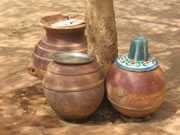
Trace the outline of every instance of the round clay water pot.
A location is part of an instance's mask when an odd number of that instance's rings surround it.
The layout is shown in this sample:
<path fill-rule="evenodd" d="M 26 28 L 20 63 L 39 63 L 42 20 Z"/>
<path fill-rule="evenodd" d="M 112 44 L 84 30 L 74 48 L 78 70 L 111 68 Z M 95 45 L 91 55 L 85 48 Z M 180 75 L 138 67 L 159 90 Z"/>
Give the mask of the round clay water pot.
<path fill-rule="evenodd" d="M 133 117 L 144 117 L 153 113 L 157 111 L 163 102 L 165 97 L 165 78 L 157 60 L 153 57 L 149 55 L 146 40 L 142 37 L 138 37 L 133 41 L 128 55 L 121 56 L 116 59 L 115 62 L 110 69 L 108 73 L 106 81 L 108 98 L 116 110 L 117 110 L 121 113 L 126 116 Z"/>
<path fill-rule="evenodd" d="M 86 54 L 80 53 L 61 53 L 54 55 L 54 61 L 49 64 L 46 74 L 43 81 L 43 85 L 44 91 L 50 105 L 55 111 L 62 119 L 71 120 L 77 120 L 86 118 L 95 112 L 101 103 L 103 99 L 104 95 L 104 76 L 99 65 L 98 65 L 94 59 Z"/>
<path fill-rule="evenodd" d="M 55 53 L 60 52 L 86 52 L 85 37 L 84 33 L 85 27 L 85 25 L 84 16 L 72 14 L 73 15 L 66 15 L 58 14 L 56 15 L 46 16 L 41 19 L 40 24 L 43 28 L 45 32 L 44 33 L 41 39 L 37 45 L 36 45 L 32 55 L 32 63 L 28 68 L 29 73 L 34 76 L 36 76 L 42 79 L 47 69 L 48 64 L 52 61 L 52 60 L 51 56 Z"/>

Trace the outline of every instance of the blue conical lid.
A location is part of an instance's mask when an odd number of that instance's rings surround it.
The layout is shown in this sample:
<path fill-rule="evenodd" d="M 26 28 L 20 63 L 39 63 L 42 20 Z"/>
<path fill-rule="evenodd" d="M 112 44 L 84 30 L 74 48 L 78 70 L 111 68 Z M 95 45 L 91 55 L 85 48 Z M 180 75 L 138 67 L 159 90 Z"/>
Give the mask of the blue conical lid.
<path fill-rule="evenodd" d="M 119 67 L 126 70 L 140 72 L 149 71 L 153 70 L 159 66 L 159 64 L 158 60 L 154 57 L 153 57 L 149 54 L 148 47 L 148 40 L 143 36 L 138 36 L 132 40 L 131 43 L 130 48 L 128 54 L 118 57 L 115 62 Z"/>
<path fill-rule="evenodd" d="M 135 38 L 133 39 L 135 40 L 132 40 L 128 55 L 128 58 L 136 61 L 147 61 L 149 56 L 148 47 L 148 40 L 143 37 L 144 36 L 140 36 Z"/>

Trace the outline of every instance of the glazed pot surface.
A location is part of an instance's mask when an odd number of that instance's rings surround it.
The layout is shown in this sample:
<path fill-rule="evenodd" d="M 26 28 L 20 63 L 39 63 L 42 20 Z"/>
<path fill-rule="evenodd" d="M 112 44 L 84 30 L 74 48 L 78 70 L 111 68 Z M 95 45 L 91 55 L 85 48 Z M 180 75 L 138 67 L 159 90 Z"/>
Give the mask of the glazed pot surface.
<path fill-rule="evenodd" d="M 42 79 L 47 69 L 48 64 L 52 61 L 52 60 L 51 56 L 55 53 L 60 52 L 81 52 L 85 53 L 86 51 L 85 38 L 84 32 L 85 26 L 84 17 L 79 15 L 71 15 L 67 16 L 59 14 L 57 15 L 47 16 L 42 18 L 41 21 L 41 26 L 44 28 L 45 32 L 42 36 L 41 40 L 40 41 L 35 47 L 32 57 L 33 60 L 31 65 L 28 67 L 29 73 Z M 72 24 L 69 26 L 67 25 L 59 27 L 52 25 L 53 24 L 58 22 L 59 21 L 64 21 L 68 20 L 65 18 L 76 20 L 76 19 L 80 21 L 78 25 L 78 23 Z"/>
<path fill-rule="evenodd" d="M 60 62 L 55 61 L 50 63 L 48 67 L 48 69 L 44 79 L 43 82 L 44 91 L 49 103 L 55 111 L 62 119 L 71 120 L 82 119 L 86 118 L 96 111 L 103 99 L 104 95 L 104 76 L 98 64 L 93 60 L 88 62 L 77 64 L 70 64 L 63 60 L 61 56 Z"/>
<path fill-rule="evenodd" d="M 143 117 L 157 111 L 161 104 L 163 103 L 165 95 L 165 79 L 162 70 L 159 68 L 155 68 L 157 69 L 147 72 L 132 72 L 119 68 L 115 63 L 110 70 L 107 76 L 107 90 L 108 98 L 114 107 L 123 114 L 127 116 L 134 117 Z"/>

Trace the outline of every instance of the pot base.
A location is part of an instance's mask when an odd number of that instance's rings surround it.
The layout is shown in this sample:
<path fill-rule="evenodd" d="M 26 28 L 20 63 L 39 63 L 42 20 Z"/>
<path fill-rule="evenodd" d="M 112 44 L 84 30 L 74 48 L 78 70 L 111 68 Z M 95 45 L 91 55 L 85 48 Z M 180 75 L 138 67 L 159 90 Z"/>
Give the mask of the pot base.
<path fill-rule="evenodd" d="M 108 98 L 108 99 L 111 103 L 114 108 L 119 112 L 125 116 L 129 117 L 138 118 L 143 118 L 152 114 L 155 112 L 157 112 L 161 105 L 161 104 L 147 108 L 143 109 L 138 109 L 140 110 L 136 109 L 123 107 L 116 104 L 115 102 Z"/>
<path fill-rule="evenodd" d="M 53 109 L 61 119 L 68 120 L 68 121 L 77 120 L 82 120 L 86 119 L 95 112 L 101 103 L 103 99 L 104 95 L 104 88 L 102 87 L 97 88 L 99 89 L 91 89 L 87 91 L 73 92 L 59 92 L 46 89 L 44 89 L 45 96 L 47 97 L 49 103 Z"/>

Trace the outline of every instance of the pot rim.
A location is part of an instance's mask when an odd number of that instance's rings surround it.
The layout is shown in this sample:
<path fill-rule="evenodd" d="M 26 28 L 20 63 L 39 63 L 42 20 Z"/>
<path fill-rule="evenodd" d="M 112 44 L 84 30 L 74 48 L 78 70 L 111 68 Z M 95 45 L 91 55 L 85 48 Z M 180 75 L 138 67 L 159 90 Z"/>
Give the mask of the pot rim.
<path fill-rule="evenodd" d="M 79 14 L 70 13 L 68 14 L 54 14 L 45 16 L 41 18 L 39 24 L 40 22 L 40 26 L 47 29 L 58 30 L 71 30 L 76 29 L 85 28 L 86 24 L 85 23 L 85 17 L 83 15 Z M 76 25 L 68 26 L 63 26 L 58 28 L 51 26 L 53 22 L 56 22 L 59 18 L 59 20 L 62 19 L 62 20 L 66 18 L 77 19 L 82 20 L 82 23 Z"/>
<path fill-rule="evenodd" d="M 93 62 L 94 58 L 88 54 L 84 53 L 76 52 L 61 52 L 53 54 L 52 58 L 54 62 L 61 64 L 72 65 L 76 65 L 87 64 Z"/>

